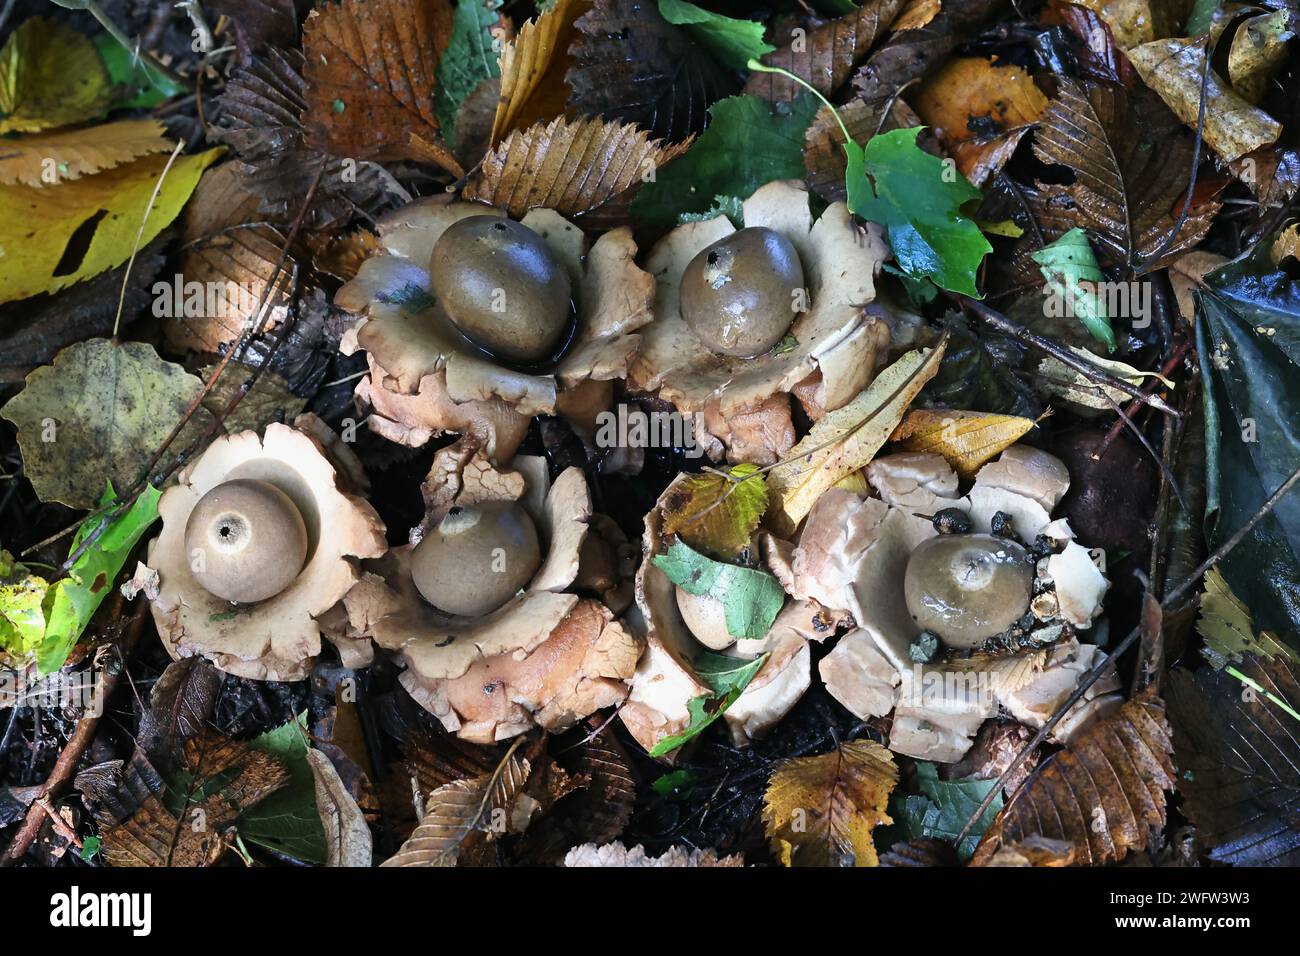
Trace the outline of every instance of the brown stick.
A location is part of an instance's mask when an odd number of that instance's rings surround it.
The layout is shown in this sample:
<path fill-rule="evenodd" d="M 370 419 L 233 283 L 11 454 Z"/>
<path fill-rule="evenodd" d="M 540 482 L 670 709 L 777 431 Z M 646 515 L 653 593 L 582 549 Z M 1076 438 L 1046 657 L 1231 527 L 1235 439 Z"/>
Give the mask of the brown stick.
<path fill-rule="evenodd" d="M 1140 402 L 1134 399 L 1125 409 L 1123 413 L 1110 428 L 1103 440 L 1091 456 L 1095 460 L 1100 460 L 1110 446 L 1126 425 L 1125 416 L 1131 420 L 1137 413 Z M 1185 356 L 1191 344 L 1185 341 L 1179 344 L 1170 357 L 1162 367 L 1161 375 L 1167 377 L 1171 375 Z M 1144 391 L 1153 392 L 1164 384 L 1157 380 L 1144 387 Z"/>
<path fill-rule="evenodd" d="M 45 806 L 65 789 L 74 777 L 79 762 L 95 737 L 101 718 L 107 707 L 108 701 L 125 669 L 125 661 L 139 639 L 146 616 L 147 602 L 142 600 L 127 622 L 117 645 L 117 659 L 121 666 L 115 670 L 108 668 L 103 669 L 98 696 L 98 712 L 83 715 L 61 752 L 49 776 L 41 788 L 39 795 L 29 808 L 21 827 L 0 859 L 0 866 L 7 866 L 18 862 L 25 856 L 38 835 L 46 816 Z"/>

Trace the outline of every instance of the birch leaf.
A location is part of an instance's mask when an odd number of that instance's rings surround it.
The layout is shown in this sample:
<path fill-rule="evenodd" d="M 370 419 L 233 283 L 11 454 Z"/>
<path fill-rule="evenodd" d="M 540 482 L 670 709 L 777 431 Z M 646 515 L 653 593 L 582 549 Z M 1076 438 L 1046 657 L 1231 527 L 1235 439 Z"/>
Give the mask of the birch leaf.
<path fill-rule="evenodd" d="M 920 349 L 909 352 L 878 374 L 869 386 L 847 405 L 822 417 L 805 437 L 769 473 L 768 486 L 774 502 L 770 514 L 775 532 L 790 535 L 822 493 L 848 475 L 865 466 L 893 433 L 913 399 L 938 370 L 946 345 L 944 339 L 934 349 Z"/>
<path fill-rule="evenodd" d="M 785 866 L 875 866 L 879 863 L 871 834 L 875 827 L 893 822 L 886 812 L 887 802 L 898 781 L 898 771 L 891 753 L 883 746 L 870 740 L 856 740 L 842 744 L 828 754 L 784 760 L 777 765 L 764 795 L 763 819 L 773 853 Z"/>
<path fill-rule="evenodd" d="M 1115 351 L 1117 343 L 1105 302 L 1094 290 L 1106 279 L 1099 266 L 1083 230 L 1076 227 L 1031 255 L 1032 260 L 1038 264 L 1049 289 L 1066 307 L 1066 314 L 1077 316 L 1093 337 L 1104 344 L 1111 353 Z"/>

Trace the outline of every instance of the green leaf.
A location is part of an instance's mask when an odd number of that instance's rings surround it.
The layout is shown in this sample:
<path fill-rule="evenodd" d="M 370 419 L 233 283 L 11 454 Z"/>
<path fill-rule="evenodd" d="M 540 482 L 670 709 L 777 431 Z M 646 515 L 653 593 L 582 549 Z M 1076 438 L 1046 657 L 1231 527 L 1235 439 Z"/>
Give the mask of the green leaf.
<path fill-rule="evenodd" d="M 654 556 L 653 563 L 675 584 L 694 596 L 710 595 L 723 603 L 727 632 L 736 638 L 757 639 L 766 635 L 784 603 L 785 593 L 775 576 L 766 571 L 718 562 L 696 551 L 680 540 L 675 540 L 666 554 Z"/>
<path fill-rule="evenodd" d="M 500 0 L 462 0 L 456 6 L 451 37 L 447 48 L 438 63 L 436 73 L 438 87 L 435 97 L 435 111 L 443 137 L 449 145 L 454 145 L 454 128 L 460 107 L 472 91 L 484 80 L 499 76 L 500 69 L 491 29 L 500 23 Z"/>
<path fill-rule="evenodd" d="M 1222 0 L 1194 0 L 1192 7 L 1187 19 L 1183 34 L 1189 37 L 1196 37 L 1204 34 L 1210 29 L 1215 14 L 1221 6 Z"/>
<path fill-rule="evenodd" d="M 721 561 L 735 560 L 743 549 L 750 547 L 752 536 L 767 508 L 768 498 L 766 483 L 753 464 L 741 464 L 729 470 L 732 477 L 712 472 L 685 475 L 673 482 L 661 506 L 664 532 L 676 535 L 691 547 Z"/>
<path fill-rule="evenodd" d="M 80 852 L 80 858 L 85 862 L 89 862 L 100 852 L 102 844 L 101 838 L 96 836 L 91 836 L 84 839 L 82 845 Z"/>
<path fill-rule="evenodd" d="M 1030 256 L 1038 264 L 1049 291 L 1064 305 L 1063 314 L 1077 316 L 1095 340 L 1106 345 L 1110 352 L 1114 352 L 1117 344 L 1104 299 L 1097 294 L 1096 285 L 1105 281 L 1105 276 L 1100 268 L 1084 231 L 1077 226 Z"/>
<path fill-rule="evenodd" d="M 114 587 L 117 577 L 138 541 L 158 518 L 158 502 L 162 493 L 152 486 L 147 487 L 124 513 L 111 520 L 107 515 L 91 516 L 84 521 L 75 535 L 70 555 L 90 536 L 101 523 L 107 521 L 106 529 L 71 566 L 67 576 L 52 585 L 45 599 L 45 608 L 47 624 L 44 637 L 36 651 L 38 670 L 43 675 L 60 669 L 101 603 Z M 100 503 L 101 507 L 113 502 L 115 495 L 110 482 Z"/>
<path fill-rule="evenodd" d="M 687 728 L 680 733 L 660 740 L 648 753 L 653 757 L 662 756 L 676 749 L 699 734 L 722 715 L 737 699 L 766 662 L 768 655 L 764 653 L 751 661 L 711 652 L 704 652 L 694 660 L 693 665 L 696 675 L 713 689 L 714 695 L 697 697 L 688 702 L 690 722 Z"/>
<path fill-rule="evenodd" d="M 152 108 L 187 90 L 157 70 L 148 69 L 140 59 L 132 56 L 130 52 L 107 33 L 100 33 L 94 39 L 95 46 L 113 87 L 114 99 L 113 108 L 131 109 L 136 108 Z"/>
<path fill-rule="evenodd" d="M 42 604 L 49 586 L 46 580 L 34 574 L 6 551 L 0 549 L 0 651 L 23 658 L 41 642 L 45 629 L 45 619 Z"/>
<path fill-rule="evenodd" d="M 710 108 L 711 124 L 683 156 L 659 172 L 655 180 L 644 185 L 631 204 L 632 215 L 646 224 L 668 227 L 676 223 L 683 213 L 706 212 L 717 197 L 747 198 L 762 185 L 779 179 L 802 179 L 805 175 L 803 155 L 804 134 L 820 104 L 810 95 L 804 95 L 791 103 L 774 105 L 754 95 L 740 95 L 721 100 Z"/>
<path fill-rule="evenodd" d="M 968 182 L 954 166 L 921 150 L 915 143 L 921 126 L 875 135 L 867 144 L 864 155 L 865 173 L 873 187 L 868 195 L 860 189 L 850 190 L 850 210 L 887 228 L 889 241 L 899 268 L 915 279 L 927 277 L 943 288 L 978 298 L 975 277 L 983 257 L 993 249 L 974 220 L 960 212 L 963 205 L 981 198 L 981 192 Z"/>
<path fill-rule="evenodd" d="M 980 779 L 969 777 L 952 780 L 940 780 L 937 765 L 930 762 L 917 762 L 917 784 L 920 794 L 909 795 L 903 800 L 901 810 L 895 814 L 900 820 L 908 840 L 931 837 L 952 843 L 983 800 L 996 785 L 996 779 Z M 956 848 L 959 859 L 964 862 L 970 858 L 984 833 L 993 822 L 1002 807 L 1003 799 L 999 794 L 972 828 L 971 832 Z"/>
<path fill-rule="evenodd" d="M 305 729 L 306 714 L 302 715 L 250 741 L 251 748 L 270 753 L 281 761 L 289 771 L 289 784 L 245 812 L 240 818 L 238 829 L 242 838 L 304 862 L 321 864 L 327 861 L 326 837 L 316 805 L 314 776 L 307 758 L 308 745 Z"/>
<path fill-rule="evenodd" d="M 1300 463 L 1300 328 L 1300 286 L 1268 259 L 1268 237 L 1250 253 L 1205 276 L 1206 288 L 1198 292 L 1198 347 L 1203 375 L 1206 423 L 1207 481 L 1206 529 L 1211 549 L 1219 545 L 1245 524 Z M 1232 591 L 1251 609 L 1256 627 L 1280 633 L 1300 630 L 1300 495 L 1292 491 L 1273 509 L 1219 565 Z"/>
<path fill-rule="evenodd" d="M 652 782 L 652 789 L 658 794 L 665 796 L 686 785 L 693 779 L 692 771 L 680 769 L 659 777 Z"/>
<path fill-rule="evenodd" d="M 685 0 L 659 0 L 659 11 L 669 23 L 685 27 L 694 39 L 709 50 L 716 58 L 731 69 L 744 69 L 749 59 L 759 57 L 776 49 L 764 40 L 764 25 L 755 21 L 731 18 L 705 10 Z"/>
<path fill-rule="evenodd" d="M 685 212 L 679 215 L 678 222 L 682 223 L 711 220 L 721 215 L 725 215 L 737 229 L 742 228 L 744 220 L 742 199 L 734 196 L 716 196 L 711 207 L 703 212 Z"/>

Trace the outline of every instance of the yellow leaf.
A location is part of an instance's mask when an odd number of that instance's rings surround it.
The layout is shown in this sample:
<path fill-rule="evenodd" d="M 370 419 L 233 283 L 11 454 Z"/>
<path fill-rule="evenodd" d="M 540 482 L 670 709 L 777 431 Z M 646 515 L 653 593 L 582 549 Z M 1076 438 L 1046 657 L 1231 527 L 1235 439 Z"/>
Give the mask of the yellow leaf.
<path fill-rule="evenodd" d="M 981 466 L 1018 440 L 1034 426 L 1034 420 L 1022 417 L 956 410 L 917 409 L 909 411 L 890 439 L 910 451 L 936 453 L 943 456 L 959 475 L 971 478 Z"/>
<path fill-rule="evenodd" d="M 1286 60 L 1288 53 L 1288 42 L 1295 37 L 1291 11 L 1283 9 L 1250 17 L 1239 26 L 1232 40 L 1228 63 L 1229 78 L 1235 91 L 1248 101 L 1256 103 L 1263 98 L 1268 82 Z"/>
<path fill-rule="evenodd" d="M 946 338 L 933 349 L 920 349 L 907 353 L 879 374 L 866 389 L 846 405 L 822 417 L 811 430 L 770 472 L 768 482 L 773 505 L 769 515 L 774 531 L 785 536 L 791 533 L 824 491 L 867 464 L 895 430 L 912 400 L 937 371 L 946 346 Z"/>
<path fill-rule="evenodd" d="M 549 119 L 563 113 L 568 90 L 563 78 L 573 58 L 567 52 L 575 30 L 575 21 L 591 7 L 591 0 L 558 0 L 555 5 L 524 25 L 514 40 L 505 47 L 500 57 L 501 89 L 491 136 L 491 145 L 499 144 L 513 129 L 526 127 L 539 120 Z"/>
<path fill-rule="evenodd" d="M 0 50 L 0 133 L 37 131 L 80 122 L 100 116 L 110 104 L 111 87 L 108 74 L 91 40 L 70 27 L 37 16 L 19 25 Z"/>
<path fill-rule="evenodd" d="M 774 854 L 784 866 L 877 866 L 878 862 L 871 831 L 877 826 L 893 822 L 885 811 L 899 772 L 888 749 L 870 740 L 847 741 L 828 754 L 781 761 L 773 772 L 764 796 L 763 821 Z"/>
<path fill-rule="evenodd" d="M 158 154 L 92 176 L 40 189 L 18 185 L 0 190 L 0 303 L 25 298 L 43 292 L 52 292 L 123 264 L 134 249 L 144 212 L 168 158 Z M 178 158 L 164 180 L 139 242 L 142 248 L 178 215 L 202 173 L 222 152 L 218 148 L 197 155 Z"/>
<path fill-rule="evenodd" d="M 17 184 L 40 187 L 78 178 L 120 165 L 152 153 L 169 151 L 174 144 L 163 138 L 165 127 L 154 120 L 127 120 L 80 129 L 35 134 L 5 141 L 0 148 L 0 184 L 10 185 Z"/>
<path fill-rule="evenodd" d="M 1216 670 L 1228 663 L 1240 663 L 1246 653 L 1268 658 L 1280 655 L 1295 664 L 1300 664 L 1300 655 L 1277 640 L 1276 636 L 1267 631 L 1255 632 L 1251 612 L 1233 593 L 1216 566 L 1205 575 L 1196 629 L 1206 643 L 1201 652 Z"/>

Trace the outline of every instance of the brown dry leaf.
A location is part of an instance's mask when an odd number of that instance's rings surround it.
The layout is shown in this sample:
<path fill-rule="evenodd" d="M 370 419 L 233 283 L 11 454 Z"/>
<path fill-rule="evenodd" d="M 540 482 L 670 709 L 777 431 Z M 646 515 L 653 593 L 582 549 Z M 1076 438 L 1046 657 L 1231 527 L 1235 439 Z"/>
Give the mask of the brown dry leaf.
<path fill-rule="evenodd" d="M 326 232 L 314 232 L 306 238 L 306 243 L 312 254 L 311 258 L 312 266 L 318 271 L 345 282 L 355 277 L 364 261 L 377 253 L 379 248 L 379 239 L 376 233 L 364 227 L 342 236 Z"/>
<path fill-rule="evenodd" d="M 1288 43 L 1295 35 L 1292 11 L 1283 9 L 1251 17 L 1240 24 L 1233 38 L 1228 58 L 1228 73 L 1233 89 L 1247 101 L 1257 103 L 1263 96 L 1268 82 L 1282 65 L 1288 54 Z"/>
<path fill-rule="evenodd" d="M 854 70 L 866 57 L 872 47 L 886 32 L 906 5 L 906 0 L 868 0 L 860 8 L 839 18 L 809 29 L 796 31 L 790 41 L 760 58 L 764 64 L 784 69 L 810 84 L 825 97 L 830 98 L 847 83 Z M 782 75 L 753 71 L 747 81 L 744 92 L 762 97 L 771 102 L 788 102 L 805 92 L 804 87 Z"/>
<path fill-rule="evenodd" d="M 1002 810 L 980 842 L 971 865 L 987 865 L 1001 847 L 1015 845 L 1037 837 L 1068 842 L 1075 848 L 1075 862 L 1081 865 L 1098 865 L 1120 861 L 1132 850 L 1146 849 L 1151 830 L 1163 827 L 1166 819 L 1166 791 L 1176 787 L 1170 732 L 1162 703 L 1150 688 L 1112 713 L 1097 719 L 1075 735 L 1068 747 L 1048 758 Z"/>
<path fill-rule="evenodd" d="M 1229 261 L 1219 254 L 1197 250 L 1183 255 L 1168 265 L 1168 277 L 1176 298 L 1180 314 L 1193 328 L 1196 320 L 1193 290 L 1204 287 L 1203 276 Z"/>
<path fill-rule="evenodd" d="M 686 29 L 669 23 L 654 4 L 636 0 L 598 0 L 576 21 L 577 33 L 570 49 L 573 64 L 564 77 L 572 91 L 567 104 L 570 110 L 639 126 L 655 137 L 676 142 L 702 132 L 707 122 L 707 110 L 713 102 L 737 91 L 738 83 L 717 62 L 714 56 L 691 38 Z"/>
<path fill-rule="evenodd" d="M 1002 66 L 983 56 L 953 58 L 923 83 L 911 101 L 921 120 L 932 128 L 967 179 L 980 187 L 1002 167 L 1049 102 L 1027 72 L 1015 65 Z"/>
<path fill-rule="evenodd" d="M 152 120 L 127 120 L 76 130 L 40 133 L 0 142 L 0 184 L 11 185 L 18 183 L 38 187 L 78 178 L 123 164 L 150 153 L 170 151 L 172 143 L 162 138 L 165 130 L 162 124 Z"/>
<path fill-rule="evenodd" d="M 265 223 L 265 217 L 259 210 L 260 198 L 250 191 L 249 182 L 237 163 L 225 163 L 205 174 L 186 209 L 180 272 L 186 286 L 180 289 L 181 302 L 173 301 L 163 331 L 173 348 L 215 353 L 239 339 L 248 325 L 274 273 L 284 241 L 279 228 Z M 295 261 L 289 256 L 282 267 L 264 305 L 260 332 L 278 325 L 288 313 Z"/>
<path fill-rule="evenodd" d="M 571 121 L 560 116 L 551 122 L 512 132 L 498 147 L 487 154 L 479 172 L 463 192 L 466 199 L 484 201 L 505 210 L 510 217 L 520 219 L 532 208 L 552 209 L 586 228 L 609 228 L 626 220 L 627 205 L 650 174 L 683 153 L 690 142 L 665 147 L 635 126 L 587 118 Z"/>
<path fill-rule="evenodd" d="M 507 832 L 512 804 L 528 780 L 530 769 L 528 761 L 515 753 L 522 742 L 521 737 L 508 751 L 491 773 L 471 779 L 456 780 L 441 787 L 428 796 L 420 823 L 395 855 L 380 865 L 386 867 L 448 867 L 456 865 L 462 851 L 481 841 L 489 841 Z"/>
<path fill-rule="evenodd" d="M 846 156 L 843 149 L 844 133 L 832 112 L 824 107 L 819 111 L 805 133 L 804 160 L 809 188 L 828 202 L 846 201 Z M 880 111 L 859 100 L 838 108 L 839 116 L 854 142 L 863 147 L 878 131 L 887 132 L 895 129 L 919 127 L 922 121 L 900 97 L 893 102 L 888 119 L 880 124 Z M 936 148 L 928 130 L 921 133 L 917 143 L 929 151 Z"/>
<path fill-rule="evenodd" d="M 782 535 L 790 535 L 823 492 L 845 477 L 865 466 L 889 438 L 902 419 L 904 412 L 921 389 L 937 372 L 946 346 L 944 339 L 935 348 L 910 351 L 878 374 L 869 386 L 846 405 L 822 417 L 804 438 L 768 474 L 768 483 L 772 506 L 768 512 L 775 532 Z"/>
<path fill-rule="evenodd" d="M 213 864 L 226 848 L 223 831 L 243 813 L 289 783 L 289 771 L 270 753 L 250 748 L 247 744 L 206 731 L 183 741 L 181 764 L 194 784 L 185 792 L 172 791 L 168 803 L 182 799 L 184 808 L 178 818 L 163 803 L 168 786 L 141 751 L 136 752 L 123 771 L 126 778 L 124 790 L 140 801 L 128 815 L 102 830 L 103 854 L 111 866 L 150 867 L 193 867 Z M 196 795 L 220 776 L 224 784 L 200 799 Z"/>
<path fill-rule="evenodd" d="M 316 807 L 326 836 L 327 867 L 370 867 L 372 863 L 372 838 L 365 817 L 328 757 L 318 749 L 309 749 L 306 754 L 314 779 Z"/>
<path fill-rule="evenodd" d="M 932 452 L 942 455 L 961 477 L 973 477 L 980 467 L 1017 441 L 1036 425 L 1033 419 L 1016 416 L 991 414 L 974 411 L 936 409 L 916 409 L 909 411 L 890 439 L 913 452 Z"/>
<path fill-rule="evenodd" d="M 1193 204 L 1174 241 L 1166 243 L 1178 219 L 1187 189 L 1187 177 L 1194 147 L 1190 137 L 1148 91 L 1128 92 L 1112 84 L 1092 83 L 1084 85 L 1062 78 L 1058 95 L 1043 113 L 1034 139 L 1034 152 L 1041 161 L 1074 169 L 1076 181 L 1068 186 L 1055 184 L 1042 187 L 1043 201 L 1034 207 L 1041 227 L 1053 239 L 1076 225 L 1086 228 L 1101 259 L 1143 273 L 1153 270 L 1201 240 L 1221 205 L 1212 199 Z M 1159 261 L 1150 260 L 1159 251 Z"/>
<path fill-rule="evenodd" d="M 30 17 L 11 32 L 0 52 L 0 133 L 31 132 L 77 123 L 96 118 L 106 111 L 112 101 L 110 79 L 94 44 L 89 38 L 70 26 L 40 17 Z"/>
<path fill-rule="evenodd" d="M 490 140 L 491 146 L 499 143 L 513 130 L 562 114 L 567 93 L 564 77 L 573 59 L 567 51 L 574 38 L 576 20 L 591 7 L 590 0 L 558 0 L 553 6 L 525 24 L 512 42 L 506 45 L 500 57 L 500 94 Z"/>
<path fill-rule="evenodd" d="M 292 423 L 306 405 L 306 400 L 293 394 L 284 377 L 267 369 L 257 379 L 238 404 L 223 422 L 226 432 L 232 434 L 246 430 L 262 431 L 270 422 Z M 217 417 L 253 376 L 253 369 L 231 365 L 204 398 L 203 406 Z M 215 368 L 215 364 L 200 368 L 199 375 L 207 382 Z"/>
<path fill-rule="evenodd" d="M 1127 51 L 1127 55 L 1146 84 L 1155 90 L 1181 120 L 1195 129 L 1198 119 L 1205 48 L 1199 40 L 1170 38 L 1143 44 Z M 1211 70 L 1207 81 L 1204 126 L 1204 141 L 1225 161 L 1229 162 L 1276 141 L 1282 129 L 1279 123 L 1235 93 Z M 1173 162 L 1169 156 L 1161 156 L 1160 162 Z"/>
<path fill-rule="evenodd" d="M 889 749 L 868 739 L 845 742 L 828 754 L 779 761 L 764 794 L 763 820 L 773 853 L 784 866 L 875 866 L 879 864 L 871 833 L 875 827 L 893 822 L 886 812 L 889 798 L 898 781 L 898 770 Z"/>
<path fill-rule="evenodd" d="M 993 867 L 1063 867 L 1073 865 L 1076 856 L 1074 846 L 1067 842 L 1034 836 L 1020 843 L 1002 846 L 986 865 Z"/>
<path fill-rule="evenodd" d="M 1283 259 L 1290 257 L 1300 260 L 1300 225 L 1293 224 L 1280 232 L 1273 242 L 1270 248 L 1270 259 L 1276 265 L 1280 265 Z"/>
<path fill-rule="evenodd" d="M 910 0 L 891 25 L 891 32 L 897 33 L 906 30 L 913 30 L 922 28 L 931 22 L 941 9 L 941 0 Z"/>
<path fill-rule="evenodd" d="M 437 62 L 451 37 L 453 10 L 448 0 L 344 0 L 312 10 L 303 27 L 303 47 L 306 55 L 305 76 L 308 82 L 308 144 L 338 156 L 381 160 L 411 159 L 432 162 L 459 176 L 463 172 L 441 137 L 434 107 Z"/>

